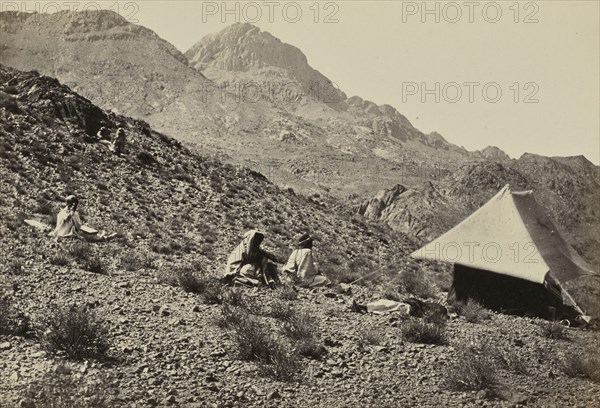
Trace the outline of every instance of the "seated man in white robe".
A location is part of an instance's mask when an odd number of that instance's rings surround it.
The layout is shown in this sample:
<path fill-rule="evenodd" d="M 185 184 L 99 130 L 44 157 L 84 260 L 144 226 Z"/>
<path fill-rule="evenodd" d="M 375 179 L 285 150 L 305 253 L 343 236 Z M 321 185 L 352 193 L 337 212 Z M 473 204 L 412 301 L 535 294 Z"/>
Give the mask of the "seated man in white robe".
<path fill-rule="evenodd" d="M 66 206 L 57 214 L 56 227 L 53 232 L 49 234 L 54 237 L 57 242 L 59 238 L 71 237 L 75 236 L 76 237 L 80 236 L 80 232 L 82 224 L 77 208 L 79 201 L 77 197 L 73 195 L 69 195 L 66 200 Z"/>
<path fill-rule="evenodd" d="M 313 239 L 309 234 L 305 233 L 298 238 L 297 247 L 290 256 L 286 265 L 284 266 L 283 271 L 295 283 L 309 287 L 315 287 L 327 285 L 330 281 L 323 275 L 319 274 L 315 265 L 312 252 L 313 243 Z"/>
<path fill-rule="evenodd" d="M 69 195 L 66 200 L 66 206 L 58 213 L 56 221 L 56 227 L 50 234 L 58 242 L 59 238 L 75 237 L 80 238 L 94 242 L 111 240 L 117 236 L 117 233 L 112 233 L 108 234 L 104 231 L 98 231 L 90 227 L 83 225 L 77 208 L 80 200 L 74 195 Z"/>

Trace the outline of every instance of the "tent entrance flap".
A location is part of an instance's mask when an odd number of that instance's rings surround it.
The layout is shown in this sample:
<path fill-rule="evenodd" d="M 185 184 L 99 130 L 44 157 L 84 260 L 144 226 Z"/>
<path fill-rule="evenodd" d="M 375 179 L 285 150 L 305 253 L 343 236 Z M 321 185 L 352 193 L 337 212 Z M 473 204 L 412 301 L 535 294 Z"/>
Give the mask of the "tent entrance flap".
<path fill-rule="evenodd" d="M 553 307 L 562 314 L 575 315 L 579 313 L 573 306 L 563 302 L 563 291 L 560 286 L 549 281 L 544 284 L 540 284 L 509 276 L 456 264 L 454 268 L 454 279 L 452 289 L 449 295 L 450 299 L 465 302 L 469 300 L 475 300 L 488 308 L 496 311 L 520 314 L 530 314 L 544 317 L 548 315 L 549 308 Z"/>

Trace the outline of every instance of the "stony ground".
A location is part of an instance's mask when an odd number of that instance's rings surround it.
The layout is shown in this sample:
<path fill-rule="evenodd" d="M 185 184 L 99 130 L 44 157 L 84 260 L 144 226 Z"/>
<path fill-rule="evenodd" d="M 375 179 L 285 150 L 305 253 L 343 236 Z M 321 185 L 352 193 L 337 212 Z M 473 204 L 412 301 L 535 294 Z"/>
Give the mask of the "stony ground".
<path fill-rule="evenodd" d="M 94 382 L 102 375 L 108 376 L 102 386 L 113 407 L 180 406 L 389 406 L 514 406 L 516 402 L 538 407 L 597 406 L 600 395 L 600 385 L 581 379 L 570 378 L 560 371 L 561 362 L 567 352 L 584 350 L 599 341 L 598 333 L 575 329 L 568 330 L 568 341 L 543 338 L 538 320 L 493 314 L 490 320 L 474 324 L 457 317 L 447 324 L 449 345 L 416 344 L 403 341 L 398 326 L 402 320 L 393 314 L 382 316 L 365 315 L 349 311 L 351 299 L 366 299 L 377 295 L 370 289 L 357 287 L 354 294 L 331 297 L 326 288 L 313 291 L 301 289 L 296 300 L 282 300 L 295 309 L 306 311 L 317 318 L 319 338 L 328 352 L 319 360 L 304 359 L 305 366 L 299 381 L 281 382 L 261 376 L 257 364 L 239 360 L 229 331 L 219 328 L 215 323 L 221 312 L 220 306 L 204 304 L 201 297 L 157 281 L 152 271 L 140 270 L 135 272 L 117 271 L 110 276 L 91 273 L 74 267 L 50 267 L 35 259 L 26 267 L 29 273 L 21 276 L 14 297 L 17 305 L 34 319 L 56 303 L 72 303 L 91 306 L 109 326 L 112 362 L 84 361 L 66 363 L 85 384 Z M 500 369 L 500 382 L 515 394 L 510 400 L 491 398 L 485 393 L 451 391 L 446 387 L 447 369 L 465 344 L 477 343 L 488 338 L 503 351 L 516 354 L 526 368 L 522 374 Z M 18 406 L 30 386 L 66 359 L 45 352 L 36 339 L 4 336 L 0 340 L 2 359 L 0 374 L 2 406 Z M 254 299 L 265 308 L 281 296 L 282 291 L 263 289 L 243 289 L 245 295 Z M 365 341 L 366 333 L 372 333 L 375 340 Z M 82 392 L 86 385 L 81 385 L 75 392 Z"/>

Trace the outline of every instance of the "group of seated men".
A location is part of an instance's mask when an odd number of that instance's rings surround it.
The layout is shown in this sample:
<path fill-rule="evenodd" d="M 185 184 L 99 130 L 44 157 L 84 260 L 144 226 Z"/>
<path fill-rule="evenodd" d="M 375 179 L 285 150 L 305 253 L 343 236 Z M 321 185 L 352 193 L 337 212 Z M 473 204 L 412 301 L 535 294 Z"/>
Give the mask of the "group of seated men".
<path fill-rule="evenodd" d="M 265 237 L 264 233 L 254 230 L 245 233 L 241 242 L 229 255 L 224 276 L 225 283 L 238 284 L 249 286 L 254 286 L 262 284 L 274 287 L 280 284 L 279 274 L 277 266 L 278 261 L 277 257 L 263 249 L 261 245 Z M 283 274 L 294 283 L 309 287 L 323 286 L 329 283 L 326 277 L 318 273 L 313 257 L 312 249 L 314 239 L 307 233 L 303 233 L 297 239 L 296 246 L 282 270 Z M 66 198 L 66 206 L 59 212 L 57 216 L 55 229 L 50 233 L 55 239 L 73 237 L 86 238 L 88 234 L 82 230 L 82 222 L 77 209 L 79 202 L 78 197 L 71 195 Z M 100 233 L 95 236 L 96 239 L 108 239 L 113 237 L 117 234 L 107 234 Z"/>
<path fill-rule="evenodd" d="M 277 265 L 278 261 L 277 257 L 261 248 L 265 235 L 261 231 L 251 230 L 244 234 L 242 241 L 230 254 L 227 261 L 224 278 L 226 282 L 250 286 L 264 284 L 273 288 L 280 283 Z M 307 233 L 303 233 L 297 239 L 296 246 L 282 270 L 283 274 L 291 281 L 302 286 L 313 287 L 323 286 L 329 283 L 328 279 L 323 275 L 319 273 L 315 265 L 312 250 L 314 239 Z"/>

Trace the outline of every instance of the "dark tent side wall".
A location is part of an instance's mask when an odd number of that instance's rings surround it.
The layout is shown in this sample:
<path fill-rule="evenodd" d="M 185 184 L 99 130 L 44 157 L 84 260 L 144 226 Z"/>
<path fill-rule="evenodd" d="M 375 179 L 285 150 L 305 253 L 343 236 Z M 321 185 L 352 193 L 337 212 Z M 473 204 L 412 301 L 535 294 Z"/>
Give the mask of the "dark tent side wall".
<path fill-rule="evenodd" d="M 448 296 L 450 301 L 455 301 L 465 302 L 472 299 L 493 310 L 505 313 L 537 316 L 545 318 L 560 317 L 569 317 L 578 314 L 563 304 L 561 296 L 561 288 L 550 283 L 548 288 L 544 285 L 488 271 L 468 267 L 455 263 L 453 285 Z M 553 316 L 552 307 L 556 312 L 556 316 Z"/>

